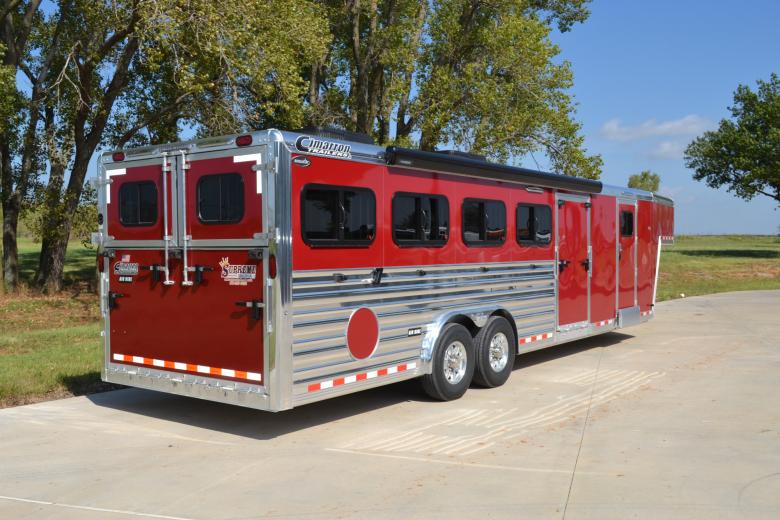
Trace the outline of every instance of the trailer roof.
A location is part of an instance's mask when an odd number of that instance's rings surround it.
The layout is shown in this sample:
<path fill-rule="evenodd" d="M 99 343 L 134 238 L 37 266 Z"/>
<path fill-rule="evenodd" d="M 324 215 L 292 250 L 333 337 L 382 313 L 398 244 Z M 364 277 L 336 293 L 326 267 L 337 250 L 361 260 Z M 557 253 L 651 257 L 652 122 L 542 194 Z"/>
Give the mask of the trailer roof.
<path fill-rule="evenodd" d="M 365 142 L 339 139 L 332 133 L 322 133 L 268 129 L 249 133 L 214 137 L 107 152 L 102 154 L 102 163 L 112 163 L 115 152 L 124 151 L 129 158 L 151 157 L 166 151 L 187 149 L 192 152 L 237 147 L 236 138 L 242 135 L 252 135 L 254 144 L 273 141 L 282 141 L 292 152 L 316 154 L 300 145 L 308 139 L 319 139 L 329 144 L 349 150 L 349 157 L 353 160 L 375 163 L 381 163 L 393 166 L 529 185 L 562 190 L 595 194 L 602 194 L 654 201 L 665 205 L 674 206 L 673 199 L 643 190 L 605 184 L 599 181 L 495 163 L 463 155 L 424 151 L 393 146 L 385 148 Z"/>

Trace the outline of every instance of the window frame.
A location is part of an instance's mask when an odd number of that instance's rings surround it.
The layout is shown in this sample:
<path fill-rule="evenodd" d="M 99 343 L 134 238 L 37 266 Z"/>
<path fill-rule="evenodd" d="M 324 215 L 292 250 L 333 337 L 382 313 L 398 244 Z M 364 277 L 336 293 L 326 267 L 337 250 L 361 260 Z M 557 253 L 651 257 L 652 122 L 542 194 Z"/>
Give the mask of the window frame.
<path fill-rule="evenodd" d="M 516 234 L 515 232 L 516 241 L 520 246 L 535 247 L 549 247 L 553 240 L 553 215 L 552 208 L 549 204 L 529 203 L 519 202 L 516 206 L 515 216 Z M 521 206 L 532 208 L 545 208 L 549 211 L 550 217 L 550 238 L 546 241 L 540 241 L 535 238 L 531 239 L 521 240 L 519 237 L 519 212 Z M 535 224 L 532 230 L 532 236 L 537 236 Z"/>
<path fill-rule="evenodd" d="M 142 180 L 140 181 L 133 181 L 123 182 L 118 191 L 118 203 L 119 221 L 122 226 L 127 227 L 152 227 L 158 224 L 159 220 L 159 193 L 157 185 L 154 181 L 148 180 Z M 154 199 L 154 219 L 150 222 L 140 222 L 141 204 L 140 197 L 140 193 L 136 191 L 138 195 L 138 210 L 139 222 L 135 223 L 128 223 L 123 220 L 122 216 L 122 204 L 123 198 L 122 193 L 125 188 L 131 186 L 135 187 L 137 191 L 142 185 L 151 185 L 154 189 L 155 198 Z"/>
<path fill-rule="evenodd" d="M 198 179 L 196 186 L 195 200 L 196 206 L 196 213 L 199 223 L 205 225 L 234 225 L 243 221 L 246 214 L 246 194 L 244 176 L 237 172 L 226 172 L 222 173 L 213 173 L 201 175 Z M 202 182 L 209 177 L 219 177 L 221 176 L 235 176 L 239 178 L 241 189 L 241 213 L 239 218 L 235 220 L 204 220 L 201 211 L 201 199 L 200 195 Z"/>
<path fill-rule="evenodd" d="M 461 237 L 463 244 L 470 248 L 487 247 L 500 247 L 506 244 L 506 240 L 508 232 L 508 220 L 506 217 L 506 204 L 503 200 L 497 199 L 471 198 L 464 198 L 461 202 Z M 481 240 L 476 242 L 467 240 L 465 234 L 465 207 L 467 203 L 474 203 L 472 202 L 483 203 L 500 203 L 503 209 L 505 224 L 503 240 Z M 484 226 L 484 210 L 482 216 L 483 220 L 482 223 Z M 487 235 L 487 230 L 485 227 L 485 232 Z"/>
<path fill-rule="evenodd" d="M 635 236 L 635 224 L 634 211 L 626 210 L 620 210 L 620 236 L 628 238 Z M 625 222 L 625 215 L 630 215 L 631 230 L 630 234 L 624 234 Z"/>
<path fill-rule="evenodd" d="M 360 186 L 311 183 L 305 185 L 301 190 L 300 201 L 300 232 L 303 242 L 308 246 L 314 248 L 368 248 L 373 244 L 377 237 L 378 232 L 376 194 L 373 189 Z M 335 240 L 311 239 L 307 238 L 306 233 L 306 214 L 305 210 L 306 196 L 307 192 L 312 189 L 323 190 L 331 190 L 338 191 L 339 195 L 339 202 L 343 204 L 343 195 L 345 191 L 365 192 L 370 194 L 373 205 L 374 223 L 374 232 L 372 238 L 368 240 L 345 240 L 343 237 L 343 225 L 339 227 L 339 238 Z"/>
<path fill-rule="evenodd" d="M 395 192 L 391 200 L 391 232 L 393 241 L 395 245 L 401 248 L 441 248 L 446 246 L 449 241 L 452 222 L 449 201 L 445 195 L 413 192 Z M 405 197 L 425 199 L 437 199 L 444 202 L 446 209 L 446 214 L 448 219 L 447 228 L 447 238 L 443 241 L 439 239 L 435 240 L 413 239 L 415 240 L 399 240 L 396 235 L 395 220 L 395 202 L 397 197 Z"/>

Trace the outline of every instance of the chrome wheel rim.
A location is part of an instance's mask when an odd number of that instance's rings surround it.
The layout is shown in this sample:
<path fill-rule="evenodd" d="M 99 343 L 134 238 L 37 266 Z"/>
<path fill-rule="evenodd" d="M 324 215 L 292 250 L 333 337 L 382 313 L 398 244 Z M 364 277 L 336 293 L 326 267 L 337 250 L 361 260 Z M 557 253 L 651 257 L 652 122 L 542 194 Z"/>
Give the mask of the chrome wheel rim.
<path fill-rule="evenodd" d="M 467 363 L 467 352 L 464 344 L 459 341 L 454 341 L 447 346 L 444 355 L 444 376 L 448 383 L 455 385 L 459 383 L 464 377 L 466 373 Z"/>
<path fill-rule="evenodd" d="M 494 372 L 501 372 L 506 367 L 509 356 L 509 343 L 505 334 L 501 332 L 497 332 L 491 339 L 489 347 L 489 364 Z"/>

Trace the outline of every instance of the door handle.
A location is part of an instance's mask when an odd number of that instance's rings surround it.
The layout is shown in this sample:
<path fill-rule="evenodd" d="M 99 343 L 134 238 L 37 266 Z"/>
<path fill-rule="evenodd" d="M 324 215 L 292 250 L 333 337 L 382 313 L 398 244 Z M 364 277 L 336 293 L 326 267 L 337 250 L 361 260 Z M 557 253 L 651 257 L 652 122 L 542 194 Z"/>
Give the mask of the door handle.
<path fill-rule="evenodd" d="M 559 260 L 558 269 L 559 267 L 559 273 L 562 273 L 567 266 L 571 263 L 569 260 Z"/>
<path fill-rule="evenodd" d="M 148 270 L 152 272 L 152 280 L 156 285 L 160 280 L 160 272 L 166 272 L 165 265 L 153 264 L 151 265 L 143 265 L 139 267 L 144 270 Z"/>
<path fill-rule="evenodd" d="M 590 260 L 588 259 L 584 259 L 581 263 L 586 272 L 589 271 L 590 265 Z"/>
<path fill-rule="evenodd" d="M 108 304 L 109 310 L 114 310 L 117 306 L 116 300 L 125 296 L 124 294 L 111 291 L 110 291 L 108 295 Z"/>
<path fill-rule="evenodd" d="M 239 301 L 235 302 L 235 305 L 251 309 L 251 316 L 253 320 L 258 321 L 261 319 L 261 311 L 264 307 L 264 305 L 261 301 L 257 300 L 249 300 L 245 301 Z"/>

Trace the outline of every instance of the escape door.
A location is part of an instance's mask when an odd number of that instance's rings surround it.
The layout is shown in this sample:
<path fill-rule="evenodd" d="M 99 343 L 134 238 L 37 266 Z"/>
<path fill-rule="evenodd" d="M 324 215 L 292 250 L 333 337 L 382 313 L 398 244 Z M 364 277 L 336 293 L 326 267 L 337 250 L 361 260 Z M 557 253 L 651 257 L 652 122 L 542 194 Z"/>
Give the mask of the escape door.
<path fill-rule="evenodd" d="M 589 221 L 590 203 L 588 198 L 572 195 L 559 195 L 556 224 L 557 228 L 556 238 L 558 255 L 558 323 L 560 329 L 575 328 L 588 325 L 589 315 L 588 301 L 589 297 L 590 266 Z"/>
<path fill-rule="evenodd" d="M 111 361 L 201 376 L 255 384 L 263 382 L 264 365 L 263 350 L 265 315 L 263 303 L 265 245 L 262 222 L 262 172 L 258 171 L 259 154 L 255 152 L 249 160 L 224 151 L 207 154 L 173 155 L 169 175 L 174 187 L 176 215 L 171 219 L 169 239 L 152 248 L 145 242 L 122 242 L 126 246 L 115 249 L 107 267 L 109 290 L 107 302 Z M 146 225 L 150 232 L 159 228 L 162 212 L 157 210 L 157 220 Z M 146 214 L 154 214 L 153 208 L 140 208 Z"/>
<path fill-rule="evenodd" d="M 621 309 L 636 306 L 637 253 L 636 242 L 637 234 L 636 217 L 637 207 L 634 202 L 627 203 L 619 201 L 618 208 L 618 256 L 619 260 L 618 293 L 618 308 Z"/>

